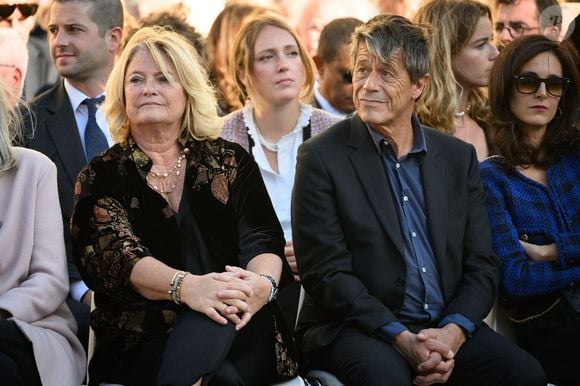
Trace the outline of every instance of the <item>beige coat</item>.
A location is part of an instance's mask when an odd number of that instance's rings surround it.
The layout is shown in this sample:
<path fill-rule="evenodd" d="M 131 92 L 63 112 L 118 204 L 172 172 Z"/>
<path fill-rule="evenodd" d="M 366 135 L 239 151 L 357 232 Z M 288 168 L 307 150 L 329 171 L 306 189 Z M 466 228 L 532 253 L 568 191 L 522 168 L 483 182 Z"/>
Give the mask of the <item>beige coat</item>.
<path fill-rule="evenodd" d="M 35 357 L 43 386 L 79 386 L 83 380 L 86 368 L 86 358 L 81 345 L 75 336 L 76 326 L 73 316 L 64 302 L 68 292 L 68 281 L 61 216 L 58 198 L 55 166 L 47 157 L 33 150 L 16 148 L 17 166 L 7 173 L 0 174 L 0 309 L 8 310 L 13 316 L 13 320 L 32 343 Z"/>

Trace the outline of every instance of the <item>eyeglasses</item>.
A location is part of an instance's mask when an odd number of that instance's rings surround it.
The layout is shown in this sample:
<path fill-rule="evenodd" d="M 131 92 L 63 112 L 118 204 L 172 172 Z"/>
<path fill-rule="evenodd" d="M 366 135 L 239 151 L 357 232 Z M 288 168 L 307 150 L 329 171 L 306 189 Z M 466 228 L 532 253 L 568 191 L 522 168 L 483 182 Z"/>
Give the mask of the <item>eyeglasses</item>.
<path fill-rule="evenodd" d="M 512 23 L 508 26 L 500 22 L 495 24 L 495 33 L 500 34 L 506 29 L 512 38 L 516 38 L 525 34 L 530 31 L 535 30 L 539 30 L 539 27 L 528 27 L 524 24 L 520 23 Z"/>
<path fill-rule="evenodd" d="M 11 4 L 13 5 L 4 4 L 0 5 L 0 20 L 8 19 L 14 12 L 17 8 L 22 16 L 21 20 L 22 20 L 34 15 L 38 9 L 38 4 L 30 3 L 22 3 L 20 4 Z"/>
<path fill-rule="evenodd" d="M 341 74 L 341 78 L 343 83 L 346 84 L 351 84 L 352 82 L 352 73 L 353 72 L 349 71 Z"/>
<path fill-rule="evenodd" d="M 519 92 L 523 94 L 532 94 L 537 91 L 542 83 L 544 82 L 547 93 L 553 96 L 560 97 L 564 95 L 570 82 L 569 78 L 552 77 L 548 78 L 542 78 L 531 75 L 513 75 L 513 79 L 515 80 L 516 87 Z"/>
<path fill-rule="evenodd" d="M 16 67 L 15 65 L 5 64 L 0 64 L 0 67 L 14 68 Z"/>

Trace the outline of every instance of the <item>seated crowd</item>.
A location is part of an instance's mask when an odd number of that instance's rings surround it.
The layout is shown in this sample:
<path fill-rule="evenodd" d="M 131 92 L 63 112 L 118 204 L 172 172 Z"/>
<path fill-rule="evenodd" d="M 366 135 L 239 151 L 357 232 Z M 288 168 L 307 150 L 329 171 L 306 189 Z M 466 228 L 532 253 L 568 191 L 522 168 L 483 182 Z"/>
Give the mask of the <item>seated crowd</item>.
<path fill-rule="evenodd" d="M 228 1 L 205 34 L 190 22 L 195 11 L 187 1 L 61 0 L 20 3 L 0 0 L 0 248 L 0 384 L 9 386 L 290 385 L 318 386 L 449 385 L 570 386 L 578 383 L 573 370 L 580 357 L 580 117 L 580 14 L 569 16 L 556 0 L 408 0 L 358 7 L 351 1 L 300 0 L 292 6 L 283 2 Z M 491 310 L 507 318 L 511 333 L 507 338 L 486 323 Z"/>

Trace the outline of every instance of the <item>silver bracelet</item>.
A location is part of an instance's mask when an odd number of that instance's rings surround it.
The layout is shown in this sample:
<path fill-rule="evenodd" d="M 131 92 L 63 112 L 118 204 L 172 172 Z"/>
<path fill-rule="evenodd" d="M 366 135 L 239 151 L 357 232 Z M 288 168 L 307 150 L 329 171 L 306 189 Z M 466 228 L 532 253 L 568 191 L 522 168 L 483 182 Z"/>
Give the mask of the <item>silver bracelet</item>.
<path fill-rule="evenodd" d="M 184 271 L 177 271 L 174 275 L 170 282 L 170 288 L 168 292 L 173 302 L 179 305 L 181 304 L 181 300 L 180 296 L 182 284 L 184 279 L 189 273 Z"/>

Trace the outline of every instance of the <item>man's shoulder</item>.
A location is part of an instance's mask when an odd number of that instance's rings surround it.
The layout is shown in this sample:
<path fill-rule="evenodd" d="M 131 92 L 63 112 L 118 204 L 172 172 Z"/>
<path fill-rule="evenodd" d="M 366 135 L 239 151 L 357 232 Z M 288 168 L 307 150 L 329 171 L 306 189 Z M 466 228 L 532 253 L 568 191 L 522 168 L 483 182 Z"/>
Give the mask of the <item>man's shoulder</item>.
<path fill-rule="evenodd" d="M 463 157 L 470 156 L 472 151 L 475 151 L 473 145 L 466 142 L 451 135 L 427 126 L 422 126 L 427 144 L 428 150 L 439 150 L 440 154 L 454 158 L 459 156 Z"/>
<path fill-rule="evenodd" d="M 311 138 L 308 142 L 314 145 L 325 145 L 329 144 L 333 142 L 346 144 L 345 140 L 349 137 L 353 124 L 352 120 L 355 118 L 345 119 L 336 121 L 332 124 L 325 130 L 316 136 Z"/>

